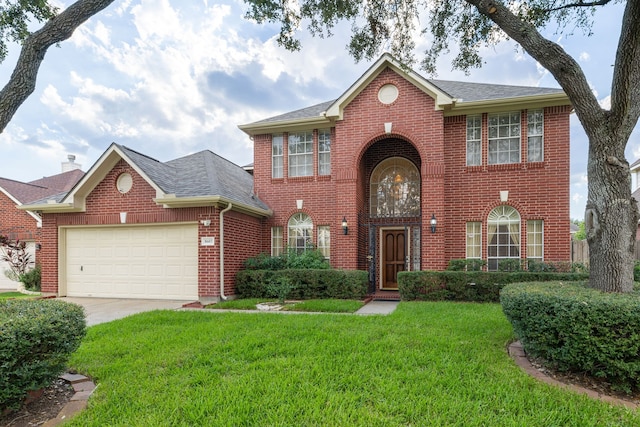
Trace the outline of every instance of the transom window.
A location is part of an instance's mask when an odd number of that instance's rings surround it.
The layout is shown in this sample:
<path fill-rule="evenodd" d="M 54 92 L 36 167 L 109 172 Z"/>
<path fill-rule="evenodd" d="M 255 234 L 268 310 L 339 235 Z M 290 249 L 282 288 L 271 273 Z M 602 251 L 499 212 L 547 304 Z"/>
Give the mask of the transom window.
<path fill-rule="evenodd" d="M 520 112 L 513 112 L 509 113 L 493 114 L 488 116 L 488 164 L 501 164 L 518 163 L 521 161 L 520 152 Z"/>
<path fill-rule="evenodd" d="M 289 219 L 288 226 L 288 243 L 290 248 L 298 252 L 301 252 L 308 249 L 311 249 L 313 245 L 313 223 L 311 217 L 304 213 L 296 213 Z"/>
<path fill-rule="evenodd" d="M 467 145 L 466 164 L 468 166 L 478 166 L 482 164 L 481 152 L 482 124 L 482 118 L 479 114 L 474 116 L 467 116 L 467 124 L 466 141 Z"/>
<path fill-rule="evenodd" d="M 530 162 L 541 162 L 544 160 L 543 151 L 543 143 L 544 117 L 542 108 L 537 110 L 529 110 L 527 114 L 528 129 L 527 136 L 528 143 L 527 144 L 527 160 Z"/>
<path fill-rule="evenodd" d="M 488 255 L 487 260 L 488 270 L 498 270 L 499 264 L 504 260 L 513 259 L 520 260 L 520 215 L 517 210 L 510 206 L 502 205 L 492 210 L 488 216 L 487 238 L 488 246 Z"/>
<path fill-rule="evenodd" d="M 289 177 L 313 176 L 313 132 L 301 132 L 299 133 L 292 133 L 288 135 L 288 149 L 289 171 Z"/>
<path fill-rule="evenodd" d="M 383 161 L 373 170 L 370 181 L 370 216 L 375 217 L 416 217 L 420 215 L 420 177 L 417 167 L 409 160 L 399 157 L 393 157 Z"/>
<path fill-rule="evenodd" d="M 331 171 L 331 133 L 329 129 L 325 130 L 318 130 L 318 175 L 330 175 Z"/>

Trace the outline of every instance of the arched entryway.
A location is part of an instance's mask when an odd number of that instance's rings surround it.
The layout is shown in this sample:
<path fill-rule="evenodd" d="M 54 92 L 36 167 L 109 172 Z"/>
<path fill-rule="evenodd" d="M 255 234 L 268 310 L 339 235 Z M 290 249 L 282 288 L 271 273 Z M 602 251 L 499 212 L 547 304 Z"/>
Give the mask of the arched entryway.
<path fill-rule="evenodd" d="M 421 160 L 418 152 L 410 142 L 397 138 L 387 138 L 371 144 L 362 157 L 360 168 L 360 179 L 363 203 L 360 209 L 359 224 L 362 229 L 360 235 L 366 236 L 359 246 L 359 267 L 370 271 L 371 292 L 378 290 L 398 290 L 397 274 L 402 271 L 421 269 L 421 183 L 420 170 Z"/>

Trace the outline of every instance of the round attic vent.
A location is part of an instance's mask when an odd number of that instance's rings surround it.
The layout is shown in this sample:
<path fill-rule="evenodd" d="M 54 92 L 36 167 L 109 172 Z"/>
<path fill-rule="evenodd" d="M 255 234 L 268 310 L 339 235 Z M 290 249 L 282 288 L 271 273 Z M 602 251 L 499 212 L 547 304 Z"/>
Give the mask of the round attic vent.
<path fill-rule="evenodd" d="M 386 105 L 390 104 L 396 101 L 399 94 L 398 89 L 395 85 L 391 84 L 386 84 L 380 88 L 378 94 L 378 98 L 380 102 Z"/>
<path fill-rule="evenodd" d="M 130 191 L 132 187 L 132 176 L 128 173 L 124 173 L 120 174 L 117 179 L 116 185 L 119 192 L 123 194 L 124 194 Z"/>

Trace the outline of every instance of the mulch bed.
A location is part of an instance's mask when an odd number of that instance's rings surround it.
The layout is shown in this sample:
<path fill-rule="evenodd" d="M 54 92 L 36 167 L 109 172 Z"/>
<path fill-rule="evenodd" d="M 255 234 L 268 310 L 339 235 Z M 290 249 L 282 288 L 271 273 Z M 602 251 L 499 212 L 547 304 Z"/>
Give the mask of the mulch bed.
<path fill-rule="evenodd" d="M 41 396 L 24 405 L 19 410 L 0 416 L 0 426 L 13 427 L 23 427 L 40 426 L 50 419 L 54 419 L 75 393 L 73 387 L 66 381 L 58 378 L 48 387 L 43 389 Z"/>

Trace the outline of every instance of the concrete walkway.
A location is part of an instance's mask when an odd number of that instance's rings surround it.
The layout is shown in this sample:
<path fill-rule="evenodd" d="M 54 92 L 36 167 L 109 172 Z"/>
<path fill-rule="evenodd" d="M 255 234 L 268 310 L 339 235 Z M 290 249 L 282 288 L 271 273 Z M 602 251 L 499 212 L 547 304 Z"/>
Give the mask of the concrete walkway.
<path fill-rule="evenodd" d="M 231 310 L 211 310 L 205 309 L 183 308 L 183 305 L 192 301 L 164 300 L 124 299 L 98 298 L 77 297 L 62 297 L 61 300 L 68 302 L 77 304 L 85 308 L 87 326 L 91 326 L 126 317 L 138 313 L 156 310 L 200 310 L 210 312 L 228 312 Z M 398 301 L 371 301 L 360 309 L 354 313 L 357 315 L 387 315 L 393 312 L 398 305 Z M 288 314 L 309 314 L 300 312 L 280 312 Z M 242 312 L 247 313 L 244 309 Z"/>
<path fill-rule="evenodd" d="M 374 300 L 365 305 L 357 311 L 356 310 L 355 314 L 360 315 L 387 315 L 391 313 L 395 310 L 399 303 L 399 301 L 378 301 Z"/>

